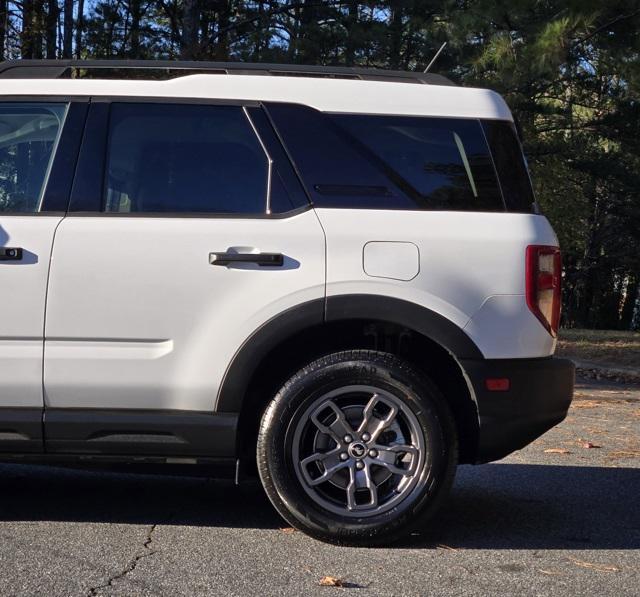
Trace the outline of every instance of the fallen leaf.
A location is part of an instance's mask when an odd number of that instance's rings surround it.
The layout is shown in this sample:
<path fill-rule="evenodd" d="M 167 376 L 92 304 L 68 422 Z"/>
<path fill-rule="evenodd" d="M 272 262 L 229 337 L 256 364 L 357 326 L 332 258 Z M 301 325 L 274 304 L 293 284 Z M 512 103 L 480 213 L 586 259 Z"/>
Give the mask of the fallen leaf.
<path fill-rule="evenodd" d="M 572 453 L 568 450 L 563 448 L 550 448 L 544 450 L 544 453 L 557 454 L 570 454 Z"/>
<path fill-rule="evenodd" d="M 598 571 L 603 572 L 619 572 L 620 568 L 612 565 L 598 564 L 584 561 L 573 558 L 569 558 L 574 564 L 581 567 Z"/>
<path fill-rule="evenodd" d="M 587 409 L 596 408 L 602 405 L 601 401 L 593 400 L 582 400 L 578 401 L 574 401 L 572 404 L 572 408 L 583 408 Z"/>
<path fill-rule="evenodd" d="M 280 531 L 285 534 L 293 534 L 295 531 L 296 530 L 292 527 L 284 527 L 286 528 L 281 528 Z"/>
<path fill-rule="evenodd" d="M 455 548 L 444 544 L 437 544 L 436 547 L 437 549 L 441 549 L 451 551 L 457 551 L 459 550 Z"/>
<path fill-rule="evenodd" d="M 342 579 L 336 577 L 330 576 L 323 576 L 319 581 L 319 585 L 322 586 L 339 587 L 343 587 L 344 583 Z"/>
<path fill-rule="evenodd" d="M 594 444 L 590 442 L 586 441 L 587 442 L 582 443 L 582 447 L 586 449 L 601 448 L 601 446 L 599 445 Z"/>

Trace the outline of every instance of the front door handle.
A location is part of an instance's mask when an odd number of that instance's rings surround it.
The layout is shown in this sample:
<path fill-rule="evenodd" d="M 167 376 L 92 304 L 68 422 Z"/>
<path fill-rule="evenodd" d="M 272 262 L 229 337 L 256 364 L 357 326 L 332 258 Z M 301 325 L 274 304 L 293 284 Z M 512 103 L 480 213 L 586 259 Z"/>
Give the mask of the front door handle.
<path fill-rule="evenodd" d="M 209 256 L 209 262 L 211 265 L 224 266 L 240 263 L 252 263 L 261 266 L 281 267 L 284 263 L 284 258 L 282 254 L 278 253 L 244 253 L 222 252 L 212 252 Z"/>
<path fill-rule="evenodd" d="M 0 247 L 0 261 L 18 261 L 22 259 L 23 255 L 23 249 L 18 247 Z"/>

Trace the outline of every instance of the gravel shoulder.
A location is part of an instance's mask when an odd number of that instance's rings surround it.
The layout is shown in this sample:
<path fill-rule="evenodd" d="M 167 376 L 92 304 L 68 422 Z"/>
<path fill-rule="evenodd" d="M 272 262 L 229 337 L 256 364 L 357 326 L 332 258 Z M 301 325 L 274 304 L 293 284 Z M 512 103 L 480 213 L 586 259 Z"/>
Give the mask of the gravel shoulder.
<path fill-rule="evenodd" d="M 636 503 L 640 494 L 640 386 L 605 382 L 579 381 L 574 402 L 566 421 L 525 449 L 495 464 L 460 467 L 450 502 L 434 524 L 394 548 L 366 549 L 340 548 L 320 543 L 292 530 L 276 515 L 257 483 L 236 487 L 230 483 L 204 479 L 83 472 L 61 469 L 7 465 L 0 467 L 0 586 L 1 595 L 91 596 L 96 595 L 329 595 L 341 591 L 370 595 L 502 595 L 637 595 L 640 584 L 640 517 Z M 323 575 L 342 579 L 343 589 L 319 586 Z"/>

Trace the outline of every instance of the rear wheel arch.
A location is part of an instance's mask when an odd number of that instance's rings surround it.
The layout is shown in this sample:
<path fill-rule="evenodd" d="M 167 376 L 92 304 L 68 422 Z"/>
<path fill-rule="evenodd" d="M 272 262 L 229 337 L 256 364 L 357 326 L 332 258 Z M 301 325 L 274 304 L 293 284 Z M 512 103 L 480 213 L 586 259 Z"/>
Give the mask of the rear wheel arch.
<path fill-rule="evenodd" d="M 310 362 L 332 352 L 353 349 L 384 350 L 405 359 L 434 381 L 450 403 L 458 429 L 460 441 L 460 462 L 474 462 L 477 448 L 478 417 L 474 394 L 460 364 L 460 359 L 482 358 L 480 351 L 470 338 L 457 326 L 442 316 L 422 306 L 403 300 L 375 295 L 343 295 L 304 303 L 286 311 L 267 322 L 245 341 L 228 367 L 217 398 L 216 411 L 239 413 L 237 452 L 241 458 L 253 459 L 260 416 L 267 404 L 286 380 Z"/>

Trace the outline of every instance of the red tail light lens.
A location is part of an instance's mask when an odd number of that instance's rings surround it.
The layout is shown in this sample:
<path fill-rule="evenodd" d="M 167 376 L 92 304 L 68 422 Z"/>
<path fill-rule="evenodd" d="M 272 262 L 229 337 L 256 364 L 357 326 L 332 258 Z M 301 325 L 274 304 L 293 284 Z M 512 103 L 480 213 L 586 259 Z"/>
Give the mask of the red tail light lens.
<path fill-rule="evenodd" d="M 561 253 L 559 247 L 531 245 L 526 248 L 526 297 L 528 306 L 532 313 L 537 317 L 552 336 L 556 337 L 560 320 L 561 298 Z"/>

